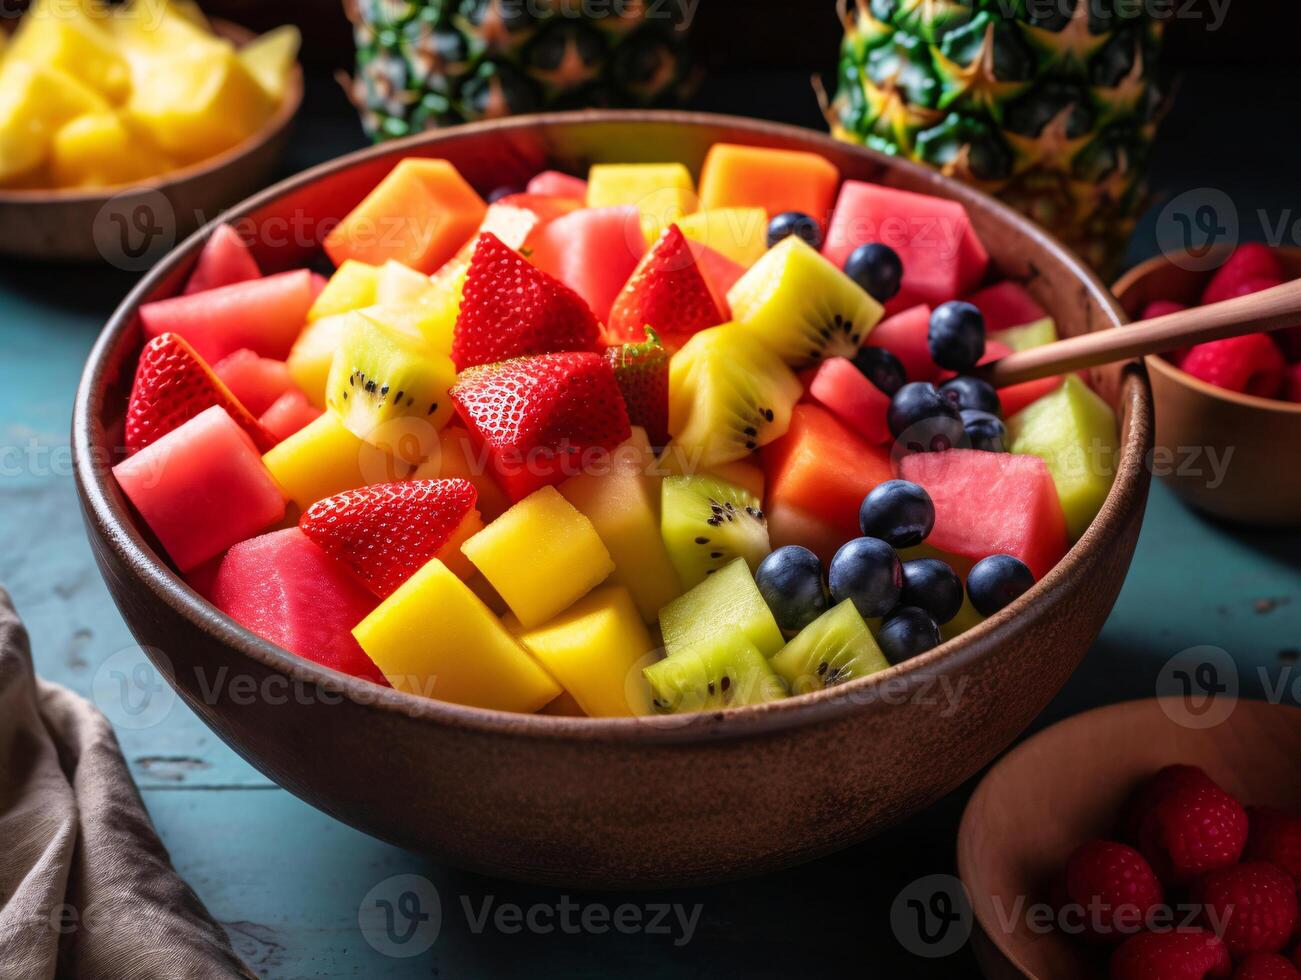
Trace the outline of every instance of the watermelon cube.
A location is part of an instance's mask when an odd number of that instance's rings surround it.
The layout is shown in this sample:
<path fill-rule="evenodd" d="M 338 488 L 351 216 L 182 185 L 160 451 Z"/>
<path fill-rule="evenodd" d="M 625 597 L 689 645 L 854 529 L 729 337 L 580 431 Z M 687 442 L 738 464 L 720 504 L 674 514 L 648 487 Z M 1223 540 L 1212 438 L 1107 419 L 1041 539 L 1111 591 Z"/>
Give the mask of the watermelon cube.
<path fill-rule="evenodd" d="M 222 225 L 215 230 L 204 247 L 184 290 L 185 295 L 261 278 L 261 272 L 248 246 L 231 225 Z"/>
<path fill-rule="evenodd" d="M 825 361 L 817 368 L 807 372 L 805 382 L 808 397 L 832 413 L 840 421 L 869 442 L 879 444 L 890 441 L 891 435 L 886 418 L 891 398 L 869 380 L 851 361 L 842 357 L 834 357 Z"/>
<path fill-rule="evenodd" d="M 904 457 L 900 465 L 900 477 L 925 487 L 937 510 L 935 525 L 926 543 L 944 554 L 977 561 L 994 554 L 1008 554 L 1023 560 L 1038 580 L 1050 571 L 1064 554 L 1068 546 L 1066 521 L 1051 474 L 1042 458 L 964 449 L 954 449 L 936 453 L 919 453 Z"/>
<path fill-rule="evenodd" d="M 227 356 L 213 366 L 213 371 L 242 404 L 255 416 L 263 415 L 276 400 L 294 387 L 288 366 L 284 361 L 261 357 L 251 349 L 243 348 Z"/>
<path fill-rule="evenodd" d="M 180 571 L 188 571 L 284 518 L 285 497 L 268 471 L 251 439 L 224 409 L 214 405 L 112 468 L 118 483 Z"/>
<path fill-rule="evenodd" d="M 864 341 L 864 345 L 886 349 L 895 355 L 903 365 L 908 381 L 934 381 L 940 376 L 940 370 L 931 357 L 928 342 L 929 321 L 932 309 L 924 304 L 911 307 L 886 318 L 874 327 Z"/>
<path fill-rule="evenodd" d="M 904 271 L 902 289 L 887 308 L 891 313 L 922 302 L 934 306 L 972 291 L 985 276 L 989 259 L 963 206 L 957 202 L 859 181 L 843 182 L 826 236 L 823 253 L 838 266 L 842 266 L 852 251 L 863 244 L 881 242 L 898 252 Z"/>
<path fill-rule="evenodd" d="M 377 667 L 365 654 L 350 631 L 378 605 L 378 599 L 357 582 L 345 565 L 328 555 L 296 527 L 269 533 L 234 545 L 220 560 L 206 594 L 221 611 L 259 636 L 299 656 L 347 674 L 387 684 Z"/>
<path fill-rule="evenodd" d="M 1051 377 L 1024 382 L 998 389 L 998 393 L 1004 417 L 1009 418 L 1056 390 L 1062 383 L 1064 378 L 1061 374 Z"/>
<path fill-rule="evenodd" d="M 559 218 L 547 224 L 537 234 L 532 257 L 534 265 L 567 285 L 581 296 L 598 319 L 603 322 L 608 320 L 613 302 L 628 280 L 647 248 L 640 224 L 640 213 L 634 205 L 604 208 L 585 208 Z"/>
<path fill-rule="evenodd" d="M 988 332 L 995 332 L 1028 324 L 1044 319 L 1049 315 L 1022 285 L 1011 281 L 1004 281 L 982 289 L 966 297 L 965 300 L 980 309 Z"/>
<path fill-rule="evenodd" d="M 285 392 L 259 417 L 259 422 L 278 442 L 282 442 L 301 430 L 321 416 L 322 412 L 312 404 L 302 392 L 295 388 Z"/>
<path fill-rule="evenodd" d="M 535 175 L 528 183 L 526 189 L 527 193 L 585 202 L 587 195 L 587 184 L 586 180 L 553 170 L 548 170 Z"/>
<path fill-rule="evenodd" d="M 693 248 L 699 268 L 724 314 L 730 317 L 731 313 L 725 298 L 735 284 L 747 272 L 747 268 L 707 246 L 698 245 Z"/>

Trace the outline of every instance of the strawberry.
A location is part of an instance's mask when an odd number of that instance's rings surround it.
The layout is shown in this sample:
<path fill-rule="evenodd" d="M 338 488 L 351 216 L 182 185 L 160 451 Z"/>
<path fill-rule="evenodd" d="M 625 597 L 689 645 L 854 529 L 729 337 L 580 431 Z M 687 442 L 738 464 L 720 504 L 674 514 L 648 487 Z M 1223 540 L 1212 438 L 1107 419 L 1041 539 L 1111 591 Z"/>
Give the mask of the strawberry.
<path fill-rule="evenodd" d="M 605 357 L 612 367 L 626 406 L 630 424 L 645 428 L 652 445 L 663 446 L 668 442 L 669 355 L 652 328 L 647 330 L 648 338 L 645 342 L 606 348 Z"/>
<path fill-rule="evenodd" d="M 459 574 L 459 544 L 466 535 L 456 533 L 470 521 L 469 528 L 475 530 L 482 526 L 475 508 L 478 493 L 469 481 L 461 479 L 384 483 L 345 492 L 314 503 L 300 518 L 300 529 L 324 551 L 349 566 L 364 585 L 379 597 L 384 599 L 431 559 L 439 556 L 445 545 L 455 538 L 456 554 L 448 554 L 446 564 Z"/>
<path fill-rule="evenodd" d="M 1207 304 L 1221 301 L 1244 293 L 1236 291 L 1242 284 L 1251 280 L 1273 279 L 1275 284 L 1282 279 L 1282 270 L 1272 250 L 1264 243 L 1249 242 L 1239 245 L 1213 276 L 1203 293 L 1201 303 Z"/>
<path fill-rule="evenodd" d="M 1257 952 L 1277 953 L 1287 945 L 1297 924 L 1298 906 L 1296 884 L 1286 872 L 1267 862 L 1251 862 L 1212 871 L 1199 881 L 1195 889 L 1195 898 L 1203 907 L 1203 920 L 1221 936 L 1235 959 Z"/>
<path fill-rule="evenodd" d="M 649 326 L 658 332 L 666 346 L 676 349 L 698 331 L 724 323 L 727 318 L 706 279 L 685 236 L 675 224 L 669 227 L 641 260 L 613 304 L 606 333 L 620 342 L 640 342 L 646 339 L 645 328 Z"/>
<path fill-rule="evenodd" d="M 591 453 L 606 453 L 627 439 L 630 433 L 628 414 L 611 366 L 602 355 L 589 352 L 566 352 L 522 358 L 466 371 L 451 390 L 451 397 L 475 444 L 485 448 L 496 478 L 513 502 L 544 486 L 551 485 L 577 473 L 592 462 Z"/>
<path fill-rule="evenodd" d="M 1243 859 L 1247 861 L 1268 861 L 1289 874 L 1297 884 L 1301 887 L 1301 814 L 1273 807 L 1249 807 L 1247 811 L 1249 820 L 1249 836 Z"/>
<path fill-rule="evenodd" d="M 480 235 L 472 257 L 453 334 L 452 357 L 458 371 L 516 357 L 562 351 L 591 351 L 597 346 L 598 322 L 578 293 L 535 267 L 489 231 Z"/>
<path fill-rule="evenodd" d="M 1195 345 L 1182 359 L 1180 366 L 1183 370 L 1206 382 L 1228 390 L 1269 398 L 1278 397 L 1284 385 L 1288 366 L 1279 348 L 1267 334 L 1257 333 Z"/>
<path fill-rule="evenodd" d="M 1247 815 L 1242 805 L 1217 785 L 1200 769 L 1190 766 L 1172 766 L 1162 770 L 1141 789 L 1127 819 L 1127 827 L 1138 848 L 1167 886 L 1186 883 L 1200 874 L 1237 863 L 1245 846 L 1247 834 Z"/>
<path fill-rule="evenodd" d="M 1079 846 L 1068 859 L 1065 878 L 1066 902 L 1084 911 L 1085 938 L 1102 943 L 1118 943 L 1143 929 L 1149 913 L 1163 902 L 1163 889 L 1147 861 L 1133 848 L 1120 843 L 1098 840 Z"/>
<path fill-rule="evenodd" d="M 1118 948 L 1110 962 L 1110 980 L 1203 980 L 1207 978 L 1227 978 L 1231 976 L 1232 962 L 1227 948 L 1221 940 L 1211 932 L 1199 929 L 1181 929 L 1169 931 L 1141 933 L 1130 938 Z"/>
<path fill-rule="evenodd" d="M 1242 960 L 1233 976 L 1233 980 L 1301 980 L 1301 973 L 1291 960 L 1279 954 L 1255 953 Z"/>
<path fill-rule="evenodd" d="M 240 402 L 189 344 L 176 333 L 164 333 L 147 342 L 140 356 L 125 420 L 125 444 L 128 455 L 136 453 L 210 407 L 220 406 L 248 433 L 260 451 L 265 452 L 274 447 L 277 441 Z"/>

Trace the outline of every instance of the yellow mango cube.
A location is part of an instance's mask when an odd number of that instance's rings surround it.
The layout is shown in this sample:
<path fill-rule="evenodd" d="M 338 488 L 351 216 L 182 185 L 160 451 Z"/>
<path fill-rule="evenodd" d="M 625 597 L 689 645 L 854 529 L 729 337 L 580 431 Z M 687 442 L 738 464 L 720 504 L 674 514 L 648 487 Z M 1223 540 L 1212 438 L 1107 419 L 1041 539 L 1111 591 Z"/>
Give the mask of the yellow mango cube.
<path fill-rule="evenodd" d="M 369 307 L 378 304 L 379 268 L 354 260 L 346 260 L 333 274 L 314 302 L 308 313 L 309 322 Z"/>
<path fill-rule="evenodd" d="M 303 511 L 319 500 L 341 492 L 373 484 L 403 480 L 410 475 L 412 468 L 383 449 L 373 446 L 349 432 L 332 413 L 327 412 L 264 455 L 263 462 L 289 498 Z"/>
<path fill-rule="evenodd" d="M 575 700 L 584 714 L 593 717 L 621 717 L 651 714 L 649 686 L 641 672 L 643 660 L 656 646 L 629 592 L 621 586 L 611 585 L 594 590 L 559 616 L 540 627 L 524 632 L 518 639 Z"/>
<path fill-rule="evenodd" d="M 632 205 L 639 208 L 643 232 L 649 241 L 654 241 L 668 225 L 697 210 L 698 200 L 690 172 L 680 163 L 661 164 L 597 164 L 590 168 L 586 205 L 590 208 Z"/>
<path fill-rule="evenodd" d="M 439 560 L 433 559 L 411 577 L 353 630 L 354 637 L 395 689 L 458 704 L 503 711 L 535 712 L 558 697 L 562 689 L 504 628 L 499 620 L 469 588 Z"/>
<path fill-rule="evenodd" d="M 51 166 L 56 183 L 66 187 L 102 187 L 123 184 L 143 179 L 165 169 L 165 162 L 142 149 L 121 117 L 111 111 L 82 115 L 72 120 L 59 129 L 53 138 Z"/>
<path fill-rule="evenodd" d="M 69 121 L 85 114 L 108 112 L 111 108 L 101 96 L 67 73 L 7 57 L 0 68 L 0 183 L 7 184 L 41 167 L 48 159 L 55 133 Z"/>
<path fill-rule="evenodd" d="M 287 359 L 290 374 L 294 382 L 317 408 L 325 409 L 326 385 L 334 357 L 346 327 L 348 314 L 344 313 L 323 317 L 308 323 L 294 344 Z"/>
<path fill-rule="evenodd" d="M 544 487 L 522 500 L 465 543 L 461 550 L 499 593 L 526 630 L 549 621 L 607 578 L 615 566 L 592 522 L 569 503 L 554 487 Z"/>
<path fill-rule="evenodd" d="M 67 73 L 112 103 L 119 104 L 128 96 L 131 83 L 130 66 L 119 51 L 114 36 L 84 11 L 66 4 L 40 3 L 22 21 L 9 46 L 7 57 Z"/>
<path fill-rule="evenodd" d="M 769 219 L 766 211 L 762 208 L 735 207 L 706 210 L 683 216 L 676 222 L 686 238 L 715 250 L 732 261 L 748 268 L 760 259 L 767 250 L 767 231 Z"/>
<path fill-rule="evenodd" d="M 260 36 L 242 47 L 238 53 L 239 58 L 253 76 L 277 104 L 284 100 L 302 41 L 301 34 L 297 28 L 286 24 Z"/>

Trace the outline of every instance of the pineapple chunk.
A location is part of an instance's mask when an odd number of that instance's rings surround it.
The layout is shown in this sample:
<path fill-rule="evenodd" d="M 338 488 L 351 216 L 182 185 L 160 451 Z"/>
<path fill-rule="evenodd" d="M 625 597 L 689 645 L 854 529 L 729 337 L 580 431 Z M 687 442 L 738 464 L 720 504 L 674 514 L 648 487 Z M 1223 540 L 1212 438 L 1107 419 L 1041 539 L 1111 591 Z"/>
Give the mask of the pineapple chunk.
<path fill-rule="evenodd" d="M 382 449 L 373 446 L 349 432 L 332 413 L 327 412 L 265 454 L 263 462 L 289 498 L 303 511 L 319 500 L 341 492 L 373 484 L 407 479 L 412 468 Z"/>
<path fill-rule="evenodd" d="M 335 272 L 310 308 L 307 318 L 309 322 L 372 306 L 379 302 L 378 294 L 380 269 L 354 260 L 346 260 Z"/>
<path fill-rule="evenodd" d="M 395 689 L 454 703 L 502 711 L 535 712 L 561 695 L 561 688 L 518 643 L 477 596 L 439 560 L 434 558 L 401 586 L 353 630 L 354 637 Z"/>
<path fill-rule="evenodd" d="M 701 211 L 682 217 L 677 223 L 684 236 L 690 240 L 709 247 L 732 261 L 748 268 L 760 259 L 767 250 L 768 214 L 763 208 L 751 208 L 733 207 Z"/>
<path fill-rule="evenodd" d="M 376 295 L 378 304 L 385 305 L 417 302 L 433 290 L 433 283 L 429 277 L 395 260 L 389 260 L 378 270 Z"/>
<path fill-rule="evenodd" d="M 554 487 L 544 487 L 518 503 L 464 545 L 462 550 L 506 602 L 525 629 L 535 628 L 560 613 L 608 577 L 615 566 L 591 521 L 566 501 Z"/>
<path fill-rule="evenodd" d="M 575 700 L 584 714 L 593 717 L 617 717 L 651 714 L 649 687 L 640 671 L 641 662 L 656 646 L 626 588 L 612 585 L 596 589 L 554 620 L 520 635 L 520 641 Z"/>
<path fill-rule="evenodd" d="M 690 172 L 680 163 L 662 164 L 597 164 L 590 168 L 586 206 L 592 208 L 632 205 L 640 210 L 642 230 L 648 241 L 655 241 L 668 225 L 695 211 L 698 203 L 694 185 Z"/>
<path fill-rule="evenodd" d="M 112 112 L 84 114 L 67 123 L 55 134 L 52 147 L 52 172 L 57 185 L 68 187 L 102 187 L 128 183 L 146 178 L 165 168 L 164 161 L 142 149 L 120 115 Z"/>
<path fill-rule="evenodd" d="M 308 323 L 294 344 L 287 359 L 288 368 L 293 381 L 304 393 L 312 404 L 321 409 L 326 407 L 325 396 L 328 377 L 336 351 L 342 338 L 348 319 L 348 313 L 340 313 L 316 319 Z"/>
<path fill-rule="evenodd" d="M 67 73 L 7 57 L 0 71 L 0 183 L 9 183 L 41 167 L 48 159 L 55 133 L 66 123 L 81 115 L 111 111 L 109 105 L 102 97 Z"/>
<path fill-rule="evenodd" d="M 290 24 L 275 29 L 253 40 L 240 49 L 238 56 L 252 75 L 277 104 L 284 100 L 302 41 L 301 34 L 297 28 Z"/>
<path fill-rule="evenodd" d="M 67 73 L 112 103 L 119 104 L 128 96 L 131 81 L 130 66 L 118 50 L 113 35 L 92 19 L 86 11 L 60 3 L 43 2 L 36 5 L 23 20 L 13 38 L 6 57 Z"/>

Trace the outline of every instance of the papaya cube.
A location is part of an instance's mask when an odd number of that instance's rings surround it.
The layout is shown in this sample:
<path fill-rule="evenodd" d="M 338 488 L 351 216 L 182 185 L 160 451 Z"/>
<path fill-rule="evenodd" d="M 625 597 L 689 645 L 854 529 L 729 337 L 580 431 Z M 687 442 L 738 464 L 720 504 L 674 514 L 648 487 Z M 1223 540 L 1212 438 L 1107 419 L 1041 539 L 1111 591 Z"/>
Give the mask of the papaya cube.
<path fill-rule="evenodd" d="M 353 636 L 395 689 L 458 704 L 503 711 L 536 712 L 560 695 L 561 688 L 507 631 L 487 606 L 436 557 L 414 574 L 353 630 Z"/>
<path fill-rule="evenodd" d="M 451 259 L 481 224 L 488 206 L 447 160 L 410 158 L 401 161 L 326 238 L 323 247 L 337 266 L 350 258 L 379 267 L 391 259 L 430 275 Z"/>
<path fill-rule="evenodd" d="M 223 408 L 214 405 L 114 467 L 113 472 L 121 488 L 180 570 L 187 572 L 282 519 L 285 512 L 285 498 L 267 470 L 252 441 Z"/>
<path fill-rule="evenodd" d="M 266 467 L 291 500 L 303 511 L 317 501 L 341 492 L 369 485 L 406 479 L 413 469 L 386 450 L 372 445 L 349 432 L 332 413 L 327 412 L 270 450 L 263 458 Z"/>
<path fill-rule="evenodd" d="M 369 307 L 379 302 L 378 295 L 380 268 L 354 260 L 345 260 L 338 267 L 314 302 L 307 315 L 308 322 L 312 322 L 324 318 Z"/>
<path fill-rule="evenodd" d="M 677 223 L 684 236 L 688 239 L 712 249 L 733 262 L 748 268 L 760 259 L 767 250 L 767 230 L 769 215 L 762 207 L 730 207 L 704 210 L 682 217 Z"/>
<path fill-rule="evenodd" d="M 81 115 L 109 111 L 108 103 L 99 95 L 69 74 L 53 69 L 29 64 L 9 57 L 0 66 L 0 183 L 8 183 L 37 169 L 47 161 L 54 135 L 64 124 Z"/>
<path fill-rule="evenodd" d="M 22 20 L 7 51 L 7 58 L 67 73 L 114 104 L 122 102 L 130 90 L 131 77 L 129 64 L 117 49 L 113 36 L 93 20 L 86 12 L 65 4 L 57 11 L 51 8 L 61 5 L 39 4 Z"/>
<path fill-rule="evenodd" d="M 588 173 L 587 208 L 603 208 L 631 205 L 637 207 L 640 213 L 643 232 L 648 241 L 655 241 L 667 226 L 697 209 L 697 196 L 690 172 L 680 163 L 660 164 L 596 164 Z"/>
<path fill-rule="evenodd" d="M 531 629 L 550 620 L 607 578 L 615 566 L 592 522 L 569 503 L 554 487 L 544 487 L 522 500 L 465 543 L 461 549 L 508 605 L 525 629 Z"/>
<path fill-rule="evenodd" d="M 815 218 L 825 229 L 840 178 L 838 169 L 818 153 L 719 143 L 710 148 L 703 165 L 700 182 L 700 205 L 702 210 L 741 207 L 763 208 L 770 217 L 789 211 L 802 212 Z"/>
<path fill-rule="evenodd" d="M 640 671 L 640 661 L 656 647 L 629 592 L 621 586 L 611 585 L 596 589 L 546 625 L 524 632 L 518 639 L 575 700 L 584 714 L 593 717 L 615 717 L 645 715 L 651 712 L 649 689 Z"/>

